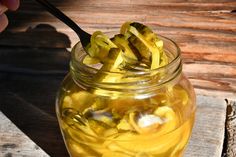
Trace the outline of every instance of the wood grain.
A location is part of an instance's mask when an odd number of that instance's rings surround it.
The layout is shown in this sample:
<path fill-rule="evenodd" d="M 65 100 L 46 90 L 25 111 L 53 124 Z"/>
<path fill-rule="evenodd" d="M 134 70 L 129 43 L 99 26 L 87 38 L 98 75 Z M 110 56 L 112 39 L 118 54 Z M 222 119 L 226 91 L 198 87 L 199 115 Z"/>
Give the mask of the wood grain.
<path fill-rule="evenodd" d="M 18 157 L 22 156 L 27 157 L 33 156 L 42 157 L 49 157 L 43 150 L 32 141 L 21 131 L 0 111 L 0 123 L 1 121 L 0 130 L 0 156 L 3 157 L 13 157 L 11 156 Z"/>
<path fill-rule="evenodd" d="M 18 127 L 39 146 L 52 157 L 64 157 L 68 156 L 61 134 L 56 117 L 55 108 L 55 99 L 57 91 L 62 80 L 64 76 L 56 74 L 52 75 L 48 75 L 20 73 L 3 73 L 3 71 L 0 75 L 0 110 Z M 1 122 L 0 126 L 2 126 Z"/>
<path fill-rule="evenodd" d="M 236 134 L 236 101 L 231 100 L 227 100 L 227 107 L 226 130 L 226 140 L 225 142 L 226 146 L 226 150 L 224 154 L 224 156 L 229 157 L 235 157 L 236 155 L 236 142 L 235 138 Z"/>
<path fill-rule="evenodd" d="M 121 24 L 127 21 L 136 21 L 141 22 L 149 26 L 158 33 L 172 39 L 180 46 L 184 63 L 183 70 L 194 86 L 197 94 L 205 95 L 215 97 L 219 102 L 226 98 L 236 99 L 236 0 L 230 0 L 127 0 L 85 0 L 66 0 L 49 0 L 74 20 L 81 25 L 83 29 L 91 33 L 97 30 L 108 32 L 114 31 L 118 34 Z M 76 34 L 64 24 L 49 14 L 39 5 L 35 1 L 29 0 L 23 0 L 18 12 L 11 12 L 7 13 L 10 23 L 8 29 L 4 32 L 0 34 L 0 110 L 5 114 L 25 133 L 51 156 L 62 157 L 68 156 L 59 132 L 55 116 L 54 107 L 55 96 L 61 81 L 69 69 L 70 49 L 79 40 Z M 199 142 L 198 146 L 202 145 L 202 149 L 206 154 L 210 152 L 218 156 L 221 148 L 222 143 L 215 138 L 222 139 L 222 134 L 217 134 L 222 131 L 222 123 L 211 126 L 202 118 L 221 118 L 210 122 L 215 124 L 218 121 L 223 122 L 223 116 L 225 109 L 222 105 L 216 102 L 214 107 L 212 106 L 208 108 L 203 105 L 199 107 L 198 120 L 202 121 L 201 125 L 196 124 L 196 127 L 206 129 L 199 133 L 195 131 L 193 138 Z M 194 147 L 190 142 L 190 146 L 187 151 L 193 156 L 203 156 L 197 152 L 189 152 Z M 219 144 L 219 150 L 213 151 L 217 144 Z M 209 135 L 215 131 L 210 128 L 214 128 L 218 133 Z M 206 140 L 202 139 L 202 135 L 206 135 Z M 214 113 L 221 115 L 220 117 L 214 116 Z M 211 146 L 205 145 L 204 143 L 211 144 Z"/>
<path fill-rule="evenodd" d="M 228 92 L 232 94 L 236 97 L 235 71 L 236 67 L 236 14 L 232 11 L 236 9 L 236 0 L 215 0 L 211 1 L 203 0 L 173 0 L 163 1 L 159 0 L 155 1 L 151 0 L 146 1 L 140 0 L 136 1 L 132 0 L 127 1 L 123 0 L 112 1 L 100 0 L 94 1 L 90 0 L 84 1 L 80 0 L 74 1 L 51 0 L 52 3 L 58 7 L 79 24 L 86 30 L 91 33 L 96 30 L 107 31 L 118 31 L 121 24 L 126 21 L 138 21 L 150 26 L 158 33 L 174 40 L 180 46 L 185 65 L 184 71 L 190 79 L 194 86 L 199 89 L 205 89 Z M 10 25 L 7 31 L 0 35 L 0 46 L 9 46 L 46 47 L 69 47 L 74 45 L 79 40 L 75 33 L 65 25 L 53 17 L 34 1 L 25 0 L 22 4 L 18 12 L 9 14 L 10 21 Z M 28 32 L 30 26 L 33 28 L 40 24 L 47 24 L 54 28 L 54 34 L 48 30 L 44 31 L 43 29 L 37 33 Z M 59 38 L 62 34 L 67 36 L 70 41 L 66 40 L 55 42 L 54 40 Z M 47 33 L 50 36 L 45 37 L 41 32 Z M 59 33 L 55 36 L 55 29 Z"/>
<path fill-rule="evenodd" d="M 223 147 L 224 135 L 225 128 L 226 106 L 225 100 L 220 98 L 214 97 L 208 97 L 199 95 L 197 98 L 197 106 L 196 119 L 195 124 L 190 142 L 186 150 L 184 157 L 221 157 Z"/>

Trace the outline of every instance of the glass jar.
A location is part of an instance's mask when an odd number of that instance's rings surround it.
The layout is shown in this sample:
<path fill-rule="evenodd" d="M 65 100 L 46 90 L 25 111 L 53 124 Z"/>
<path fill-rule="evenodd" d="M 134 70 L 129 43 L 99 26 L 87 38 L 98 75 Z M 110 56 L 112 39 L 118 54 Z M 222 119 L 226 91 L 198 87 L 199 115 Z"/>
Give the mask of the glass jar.
<path fill-rule="evenodd" d="M 89 67 L 81 62 L 86 54 L 82 48 L 81 43 L 77 43 L 72 50 L 70 66 L 70 71 L 62 83 L 60 90 L 57 97 L 56 108 L 57 115 L 60 126 L 67 149 L 71 157 L 181 157 L 190 137 L 194 121 L 195 113 L 195 94 L 193 88 L 188 80 L 182 73 L 182 65 L 179 48 L 174 42 L 167 38 L 160 36 L 159 38 L 164 41 L 164 49 L 170 61 L 169 65 L 150 71 L 130 71 L 122 73 L 120 72 L 105 72 L 97 74 L 100 65 Z M 109 76 L 108 81 L 100 81 L 104 77 Z"/>

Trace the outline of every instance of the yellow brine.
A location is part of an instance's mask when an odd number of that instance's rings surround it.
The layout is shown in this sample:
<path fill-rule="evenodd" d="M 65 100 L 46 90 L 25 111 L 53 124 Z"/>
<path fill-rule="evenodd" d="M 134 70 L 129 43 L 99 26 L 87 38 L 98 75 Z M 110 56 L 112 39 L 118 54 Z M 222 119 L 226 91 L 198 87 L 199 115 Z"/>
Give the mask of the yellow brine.
<path fill-rule="evenodd" d="M 64 80 L 58 94 L 56 107 L 58 119 L 67 149 L 71 157 L 182 157 L 185 148 L 189 140 L 194 122 L 195 112 L 195 96 L 194 91 L 189 81 L 182 73 L 182 64 L 180 54 L 180 50 L 174 42 L 167 38 L 161 36 L 157 36 L 150 28 L 138 23 L 126 23 L 122 26 L 120 34 L 116 35 L 111 39 L 99 31 L 94 33 L 91 38 L 91 42 L 87 49 L 87 54 L 80 43 L 76 44 L 73 49 L 70 67 L 70 72 Z"/>

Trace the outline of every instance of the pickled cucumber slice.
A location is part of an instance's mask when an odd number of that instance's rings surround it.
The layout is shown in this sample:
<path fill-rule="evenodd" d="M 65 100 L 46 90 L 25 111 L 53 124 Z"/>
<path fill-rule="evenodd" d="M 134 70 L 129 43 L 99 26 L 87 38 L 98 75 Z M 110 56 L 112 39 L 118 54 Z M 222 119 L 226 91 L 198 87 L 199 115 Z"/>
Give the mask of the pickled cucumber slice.
<path fill-rule="evenodd" d="M 179 85 L 177 85 L 173 87 L 174 98 L 172 99 L 179 100 L 179 103 L 183 102 L 182 103 L 182 105 L 185 106 L 188 104 L 189 100 L 189 96 L 187 92 L 184 88 Z"/>
<path fill-rule="evenodd" d="M 145 45 L 147 51 L 145 52 L 150 52 L 151 54 L 151 69 L 155 69 L 159 67 L 160 65 L 161 51 L 159 50 L 160 48 L 159 46 L 158 48 L 156 42 L 158 42 L 157 38 L 155 38 L 153 32 L 147 27 L 141 24 L 137 23 L 132 23 L 129 29 L 129 31 L 139 39 L 139 45 L 141 41 L 142 42 L 144 46 L 141 47 L 144 47 Z M 143 56 L 147 58 L 148 56 L 142 54 Z M 151 36 L 148 36 L 149 35 Z"/>
<path fill-rule="evenodd" d="M 121 27 L 120 32 L 121 34 L 126 35 L 128 34 L 131 35 L 129 31 L 129 28 L 132 23 L 133 22 L 125 22 Z M 128 35 L 127 37 L 129 37 Z"/>
<path fill-rule="evenodd" d="M 83 64 L 90 65 L 96 64 L 100 63 L 100 60 L 96 58 L 88 56 L 87 54 L 83 60 Z"/>
<path fill-rule="evenodd" d="M 70 96 L 65 96 L 63 100 L 63 108 L 73 108 L 73 104 L 72 100 Z"/>
<path fill-rule="evenodd" d="M 97 135 L 98 136 L 103 136 L 104 132 L 108 129 L 109 129 L 109 126 L 105 123 L 103 121 L 99 121 L 94 119 L 89 119 L 88 122 L 89 126 Z"/>
<path fill-rule="evenodd" d="M 160 117 L 164 120 L 164 122 L 161 127 L 157 130 L 159 134 L 164 134 L 172 131 L 178 127 L 179 123 L 178 118 L 176 114 L 173 110 L 173 109 L 167 106 L 161 106 L 163 107 L 158 107 L 154 112 L 154 114 Z"/>
<path fill-rule="evenodd" d="M 141 60 L 146 59 L 149 63 L 151 59 L 151 54 L 150 50 L 146 47 L 142 41 L 135 36 L 133 35 L 128 39 L 131 44 L 137 49 L 142 58 L 143 59 Z"/>
<path fill-rule="evenodd" d="M 118 47 L 125 53 L 123 53 L 126 57 L 135 61 L 138 61 L 138 59 L 135 54 L 134 50 L 131 49 L 129 41 L 125 39 L 125 36 L 121 34 L 118 34 L 117 36 L 116 34 L 112 40 L 113 43 L 117 45 L 117 47 Z M 126 61 L 127 63 L 127 60 Z"/>
<path fill-rule="evenodd" d="M 86 48 L 90 56 L 96 58 L 100 59 L 102 61 L 106 58 L 108 54 L 110 49 L 112 48 L 116 48 L 117 46 L 105 35 L 100 31 L 97 31 L 92 34 L 89 46 Z"/>
<path fill-rule="evenodd" d="M 94 104 L 91 106 L 92 110 L 97 111 L 101 111 L 106 110 L 108 106 L 108 102 L 107 99 L 99 97 L 97 99 L 96 97 Z"/>
<path fill-rule="evenodd" d="M 95 100 L 94 95 L 88 92 L 84 91 L 79 91 L 81 92 L 73 93 L 70 97 L 72 101 L 72 108 L 73 108 L 78 111 L 81 112 L 82 112 L 87 108 L 91 106 L 94 102 Z"/>
<path fill-rule="evenodd" d="M 168 58 L 165 54 L 163 48 L 163 41 L 159 39 L 155 33 L 148 27 L 142 24 L 135 22 L 127 22 L 122 25 L 121 30 L 120 29 L 121 34 L 115 35 L 115 37 L 111 40 L 105 35 L 101 31 L 94 32 L 91 38 L 91 42 L 88 48 L 88 50 L 90 57 L 99 59 L 102 62 L 106 62 L 108 55 L 113 52 L 109 50 L 113 48 L 120 48 L 123 52 L 123 59 L 126 63 L 130 63 L 132 64 L 137 63 L 133 61 L 140 61 L 150 66 L 150 69 L 155 69 L 168 63 Z M 85 63 L 90 64 L 98 60 L 92 60 L 88 57 L 86 57 Z"/>
<path fill-rule="evenodd" d="M 133 128 L 129 122 L 124 118 L 123 119 L 122 118 L 117 126 L 118 129 L 121 130 L 129 130 L 127 131 L 133 130 Z"/>
<path fill-rule="evenodd" d="M 123 74 L 121 73 L 114 73 L 117 72 L 121 72 L 121 68 L 124 61 L 123 56 L 122 58 L 122 53 L 121 49 L 117 48 L 114 48 L 110 49 L 109 53 L 102 67 L 98 73 L 95 76 L 96 81 L 101 82 L 108 83 L 112 83 L 119 82 L 123 76 Z M 111 72 L 112 73 L 107 73 L 107 72 Z"/>
<path fill-rule="evenodd" d="M 119 48 L 114 48 L 110 49 L 110 50 L 106 60 L 105 59 L 104 64 L 102 68 L 101 67 L 101 71 L 107 71 L 116 72 L 118 71 L 119 73 L 120 69 L 120 65 L 124 62 L 124 60 L 122 56 L 123 53 L 121 49 Z"/>

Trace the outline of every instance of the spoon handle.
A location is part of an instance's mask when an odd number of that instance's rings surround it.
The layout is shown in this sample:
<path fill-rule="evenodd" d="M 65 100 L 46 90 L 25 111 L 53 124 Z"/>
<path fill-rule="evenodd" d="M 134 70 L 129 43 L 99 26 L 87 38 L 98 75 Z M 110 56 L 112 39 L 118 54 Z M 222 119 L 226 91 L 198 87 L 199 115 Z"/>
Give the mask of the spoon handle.
<path fill-rule="evenodd" d="M 88 46 L 87 45 L 90 41 L 90 39 L 91 35 L 86 32 L 79 27 L 78 25 L 62 12 L 46 0 L 35 0 L 47 9 L 47 11 L 51 13 L 53 15 L 59 19 L 67 25 L 74 30 L 81 40 L 81 42 L 83 46 L 84 47 Z"/>

